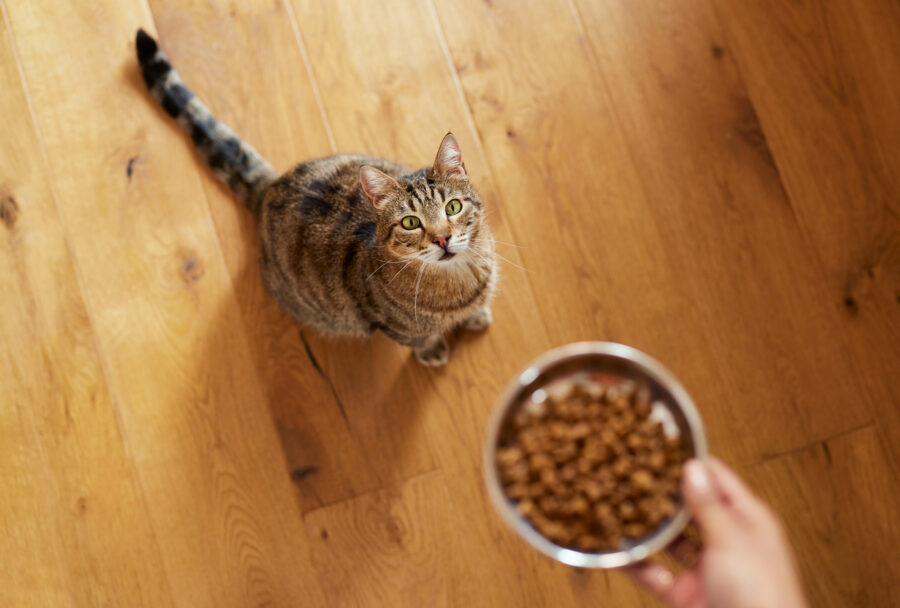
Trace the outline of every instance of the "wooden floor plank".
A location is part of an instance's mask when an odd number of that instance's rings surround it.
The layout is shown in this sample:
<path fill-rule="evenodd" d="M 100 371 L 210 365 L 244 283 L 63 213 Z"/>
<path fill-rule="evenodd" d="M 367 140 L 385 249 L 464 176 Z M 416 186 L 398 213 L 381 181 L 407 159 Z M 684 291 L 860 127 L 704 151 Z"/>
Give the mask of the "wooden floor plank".
<path fill-rule="evenodd" d="M 540 300 L 531 289 L 532 273 L 501 263 L 501 285 L 494 307 L 496 322 L 484 336 L 468 338 L 452 353 L 450 368 L 436 372 L 408 364 L 395 376 L 395 388 L 382 399 L 379 409 L 407 400 L 416 404 L 419 420 L 403 426 L 402 442 L 428 441 L 447 481 L 453 509 L 445 513 L 454 524 L 456 549 L 447 552 L 442 572 L 456 593 L 446 600 L 450 605 L 490 605 L 555 601 L 571 605 L 599 590 L 607 590 L 607 578 L 599 574 L 572 582 L 567 572 L 536 556 L 501 526 L 484 501 L 479 463 L 483 426 L 494 397 L 508 378 L 532 356 L 550 345 L 537 312 Z M 444 131 L 452 129 L 459 138 L 468 170 L 491 206 L 503 208 L 490 217 L 498 240 L 514 242 L 507 219 L 520 202 L 498 196 L 497 171 L 481 154 L 479 133 L 472 130 L 468 109 L 441 41 L 443 33 L 427 5 L 414 2 L 397 3 L 389 8 L 348 2 L 322 3 L 300 0 L 294 3 L 301 33 L 310 50 L 310 60 L 326 107 L 345 118 L 332 126 L 339 150 L 361 150 L 405 161 L 413 167 L 428 164 Z M 331 373 L 347 378 L 346 389 L 361 396 L 377 379 L 360 365 L 348 369 L 340 362 Z M 310 514 L 319 523 L 339 526 L 343 504 Z M 521 266 L 523 249 L 499 246 L 501 254 Z M 637 599 L 635 590 L 616 579 L 617 597 Z M 333 361 L 345 361 L 356 356 L 357 349 L 334 351 Z M 489 568 L 473 569 L 468 556 L 476 554 Z M 475 576 L 485 583 L 473 589 L 465 582 Z M 379 569 L 380 558 L 375 554 L 366 563 Z M 328 44 L 334 39 L 354 41 L 350 44 Z M 522 244 L 538 249 L 538 242 Z M 366 498 L 353 502 L 364 506 Z"/>
<path fill-rule="evenodd" d="M 262 0 L 233 6 L 153 0 L 150 5 L 160 33 L 160 42 L 186 82 L 223 122 L 232 126 L 279 170 L 286 170 L 298 162 L 333 152 L 314 94 L 314 83 L 309 81 L 287 7 L 279 0 Z M 200 177 L 233 283 L 255 362 L 264 387 L 290 469 L 295 472 L 298 499 L 304 511 L 379 488 L 378 460 L 371 457 L 380 449 L 356 436 L 330 386 L 331 380 L 316 371 L 318 363 L 311 347 L 307 350 L 296 323 L 280 310 L 263 287 L 258 264 L 258 233 L 250 215 L 215 178 L 196 153 L 190 171 Z M 176 133 L 178 127 L 160 110 L 158 119 Z M 426 456 L 424 464 L 412 467 L 414 474 L 434 467 Z M 190 138 L 181 134 L 180 146 L 190 149 Z"/>
<path fill-rule="evenodd" d="M 439 472 L 416 477 L 395 488 L 386 489 L 310 513 L 306 518 L 308 534 L 314 544 L 313 563 L 323 582 L 332 605 L 351 606 L 450 605 L 454 594 L 444 566 L 447 544 L 454 536 L 448 511 L 451 503 L 447 490 L 447 478 Z"/>
<path fill-rule="evenodd" d="M 715 337 L 741 331 L 744 326 L 727 317 L 711 318 L 689 277 L 708 282 L 708 291 L 717 289 L 719 276 L 703 277 L 695 259 L 679 260 L 670 242 L 673 234 L 662 217 L 657 220 L 660 192 L 646 190 L 622 133 L 578 24 L 565 2 L 545 3 L 522 12 L 511 3 L 472 4 L 468 10 L 458 11 L 436 4 L 489 157 L 497 172 L 516 176 L 501 182 L 505 197 L 519 203 L 509 212 L 514 232 L 537 235 L 550 231 L 563 237 L 552 246 L 523 251 L 525 262 L 536 271 L 534 280 L 548 328 L 571 340 L 588 336 L 617 340 L 636 345 L 670 363 L 703 403 L 717 404 L 707 412 L 714 435 L 746 411 L 724 396 L 753 387 L 752 375 L 776 377 L 786 357 L 772 358 L 767 349 L 776 338 L 756 335 L 763 359 L 748 359 L 753 366 L 743 377 L 728 372 L 728 348 Z M 743 460 L 807 443 L 809 430 L 798 422 L 776 434 L 754 436 L 738 446 Z M 465 34 L 469 18 L 484 24 L 485 33 L 470 41 Z M 566 71 L 540 59 L 547 54 L 566 58 Z M 692 243 L 709 256 L 705 265 L 717 266 L 705 241 Z M 764 401 L 757 405 L 779 415 L 783 405 Z M 743 290 L 737 281 L 736 293 L 727 303 L 734 304 Z M 831 427 L 820 429 L 822 437 L 836 430 Z M 534 34 L 542 38 L 541 46 L 532 44 Z M 573 301 L 569 294 L 575 292 L 585 295 Z"/>
<path fill-rule="evenodd" d="M 896 548 L 900 539 L 900 525 L 896 519 L 898 475 L 885 465 L 888 453 L 873 424 L 862 429 L 821 442 L 799 451 L 749 469 L 746 473 L 748 481 L 782 516 L 789 536 L 797 552 L 797 559 L 811 606 L 896 606 L 900 601 L 900 578 L 896 560 Z"/>
<path fill-rule="evenodd" d="M 149 21 L 147 11 L 136 3 L 118 3 L 101 12 L 78 6 L 53 7 L 37 3 L 6 5 L 49 161 L 59 197 L 62 220 L 67 225 L 85 299 L 115 402 L 119 405 L 123 433 L 142 485 L 172 592 L 181 605 L 217 606 L 271 603 L 293 604 L 317 597 L 317 582 L 291 565 L 307 553 L 302 528 L 294 513 L 289 477 L 248 349 L 228 274 L 196 176 L 183 170 L 191 157 L 177 136 L 161 122 L 145 97 L 133 60 L 133 32 Z M 71 48 L 80 48 L 79 61 L 74 66 L 57 60 Z M 109 53 L 108 40 L 119 40 L 119 52 Z"/>
<path fill-rule="evenodd" d="M 865 397 L 873 403 L 895 467 L 900 468 L 900 445 L 891 438 L 900 424 L 900 394 L 896 380 L 900 364 L 900 175 L 900 6 L 893 2 L 814 1 L 797 4 L 774 2 L 745 3 L 719 0 L 715 4 L 774 156 L 805 240 L 813 245 L 824 274 L 824 299 L 832 309 L 841 311 L 850 359 L 847 375 L 862 379 Z"/>
<path fill-rule="evenodd" d="M 761 417 L 778 422 L 760 429 L 751 441 L 743 441 L 749 460 L 791 449 L 854 427 L 872 419 L 872 402 L 861 398 L 862 382 L 843 373 L 852 364 L 838 311 L 829 301 L 816 256 L 799 225 L 734 61 L 722 48 L 724 37 L 710 6 L 700 3 L 687 12 L 674 5 L 661 9 L 648 3 L 611 2 L 601 3 L 576 2 L 615 113 L 622 128 L 670 261 L 687 287 L 704 329 L 707 349 L 717 358 L 719 370 L 734 370 L 727 384 L 698 387 L 696 396 L 704 404 L 718 404 L 728 421 L 726 443 Z"/>
<path fill-rule="evenodd" d="M 328 112 L 341 111 L 346 118 L 332 127 L 339 150 L 363 151 L 404 161 L 413 168 L 429 164 L 445 131 L 453 129 L 460 138 L 469 171 L 492 206 L 496 209 L 488 168 L 479 156 L 478 136 L 466 127 L 469 123 L 441 48 L 421 27 L 430 23 L 428 11 L 408 4 L 385 13 L 374 6 L 361 7 L 352 3 L 293 3 L 299 29 L 310 51 L 310 62 Z M 351 423 L 374 439 L 388 450 L 386 464 L 407 459 L 403 452 L 437 452 L 440 466 L 457 466 L 458 441 L 465 441 L 475 458 L 483 420 L 490 406 L 492 387 L 497 387 L 523 362 L 503 356 L 507 349 L 534 355 L 547 345 L 542 339 L 542 327 L 529 293 L 528 279 L 514 269 L 505 272 L 501 293 L 494 305 L 497 322 L 484 336 L 465 336 L 452 354 L 457 373 L 421 369 L 407 350 L 379 336 L 367 342 L 323 341 L 312 335 L 307 336 L 317 352 L 324 353 L 320 363 L 347 407 Z M 389 14 L 393 28 L 409 33 L 402 36 L 372 27 L 372 23 L 386 23 Z M 403 48 L 415 49 L 418 60 L 412 67 L 406 62 Z M 328 45 L 327 39 L 355 40 L 354 46 Z M 500 240 L 511 241 L 500 222 L 493 225 Z M 456 426 L 448 409 L 455 410 L 462 426 Z M 505 367 L 501 369 L 483 364 L 487 359 Z M 512 246 L 506 255 L 515 261 L 516 249 Z M 465 392 L 469 387 L 480 387 L 479 392 Z M 520 327 L 531 327 L 533 331 L 522 333 Z M 441 417 L 443 424 L 428 422 Z"/>
<path fill-rule="evenodd" d="M 5 606 L 172 605 L 172 599 L 151 521 L 120 432 L 115 403 L 111 399 L 72 261 L 66 231 L 57 211 L 57 199 L 46 167 L 17 65 L 14 47 L 5 24 L 0 31 L 0 115 L 18 119 L 5 121 L 0 146 L 0 284 L 4 309 L 0 317 L 0 468 L 3 489 L 0 495 L 0 566 L 5 583 L 0 588 L 0 604 Z"/>

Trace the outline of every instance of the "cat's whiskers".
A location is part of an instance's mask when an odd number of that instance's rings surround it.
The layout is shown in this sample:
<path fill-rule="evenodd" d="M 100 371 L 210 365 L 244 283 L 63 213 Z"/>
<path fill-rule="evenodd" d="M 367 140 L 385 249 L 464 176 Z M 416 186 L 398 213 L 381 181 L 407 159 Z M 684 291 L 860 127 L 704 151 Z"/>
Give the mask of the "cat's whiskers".
<path fill-rule="evenodd" d="M 382 268 L 386 265 L 391 264 L 399 264 L 404 262 L 402 260 L 398 261 L 390 260 L 383 263 L 371 273 L 367 276 L 365 280 L 367 281 Z"/>
<path fill-rule="evenodd" d="M 494 252 L 494 255 L 498 258 L 504 261 L 512 266 L 517 268 L 525 272 L 531 272 L 530 270 L 511 261 L 498 253 Z"/>
<path fill-rule="evenodd" d="M 491 260 L 473 248 L 470 248 L 471 251 L 480 261 L 484 263 L 485 267 L 484 269 L 478 269 L 481 270 L 488 270 L 491 265 Z M 478 267 L 476 263 L 476 268 Z"/>
<path fill-rule="evenodd" d="M 418 274 L 414 292 L 414 318 L 417 325 L 418 325 L 417 310 L 417 298 L 420 284 L 425 268 L 430 264 L 427 262 L 423 262 L 421 266 Z"/>
<path fill-rule="evenodd" d="M 416 261 L 416 256 L 413 256 L 413 258 L 406 262 L 404 265 L 387 283 L 388 284 L 392 283 L 394 279 L 396 279 L 398 275 L 404 271 L 412 262 Z"/>
<path fill-rule="evenodd" d="M 518 248 L 527 248 L 527 246 L 524 246 L 520 245 L 510 242 L 502 241 L 492 238 L 491 237 L 490 241 L 496 244 L 501 244 L 510 246 Z M 479 241 L 484 240 L 488 240 L 486 239 L 478 239 Z"/>
<path fill-rule="evenodd" d="M 513 262 L 495 251 L 492 253 L 496 257 L 504 261 L 512 266 L 522 270 L 526 272 L 531 272 L 530 270 L 519 265 Z M 479 239 L 479 241 L 496 243 L 496 240 L 492 239 L 488 240 L 484 239 Z M 481 255 L 480 253 L 476 252 L 476 254 Z M 473 251 L 476 250 L 472 247 Z"/>

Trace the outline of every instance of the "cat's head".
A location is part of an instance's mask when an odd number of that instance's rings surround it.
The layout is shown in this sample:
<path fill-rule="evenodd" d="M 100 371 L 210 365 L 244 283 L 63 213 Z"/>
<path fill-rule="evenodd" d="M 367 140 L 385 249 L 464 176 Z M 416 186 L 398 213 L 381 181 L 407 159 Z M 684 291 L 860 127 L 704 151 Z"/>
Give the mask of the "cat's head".
<path fill-rule="evenodd" d="M 360 179 L 364 192 L 376 210 L 377 222 L 376 234 L 388 257 L 396 259 L 420 259 L 440 266 L 479 254 L 472 249 L 477 246 L 484 220 L 483 201 L 469 181 L 458 142 L 451 132 L 442 139 L 433 167 L 398 180 L 371 166 L 360 167 Z"/>

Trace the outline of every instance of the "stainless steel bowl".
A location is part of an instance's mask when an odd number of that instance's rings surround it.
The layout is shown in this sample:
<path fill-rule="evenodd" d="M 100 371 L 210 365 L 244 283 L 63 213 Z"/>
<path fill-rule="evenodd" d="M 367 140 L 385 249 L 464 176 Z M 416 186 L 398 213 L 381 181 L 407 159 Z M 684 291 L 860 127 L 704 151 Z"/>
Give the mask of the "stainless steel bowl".
<path fill-rule="evenodd" d="M 604 372 L 646 384 L 651 389 L 652 399 L 663 403 L 671 413 L 689 451 L 694 458 L 705 459 L 707 455 L 707 443 L 701 420 L 693 401 L 684 388 L 669 371 L 653 358 L 629 346 L 607 342 L 582 342 L 567 345 L 545 353 L 528 365 L 506 388 L 497 401 L 486 431 L 483 467 L 488 494 L 494 506 L 504 521 L 533 547 L 552 558 L 572 566 L 587 568 L 617 568 L 637 562 L 665 547 L 679 535 L 689 521 L 689 514 L 682 503 L 676 515 L 639 542 L 628 542 L 623 550 L 595 553 L 587 553 L 559 546 L 538 533 L 517 511 L 514 504 L 504 493 L 498 477 L 495 458 L 501 431 L 507 418 L 538 390 L 559 379 L 566 378 L 581 372 Z"/>

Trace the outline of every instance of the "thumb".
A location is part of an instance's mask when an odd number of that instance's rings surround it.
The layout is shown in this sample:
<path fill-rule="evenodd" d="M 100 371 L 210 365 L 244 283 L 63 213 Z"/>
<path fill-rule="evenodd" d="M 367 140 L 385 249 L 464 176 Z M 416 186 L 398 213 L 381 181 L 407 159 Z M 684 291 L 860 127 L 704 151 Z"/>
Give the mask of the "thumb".
<path fill-rule="evenodd" d="M 682 482 L 682 490 L 686 504 L 697 523 L 702 533 L 704 544 L 713 545 L 722 540 L 726 539 L 733 530 L 734 523 L 730 514 L 712 484 L 705 465 L 697 460 L 692 460 L 686 463 L 684 470 L 684 478 Z"/>

